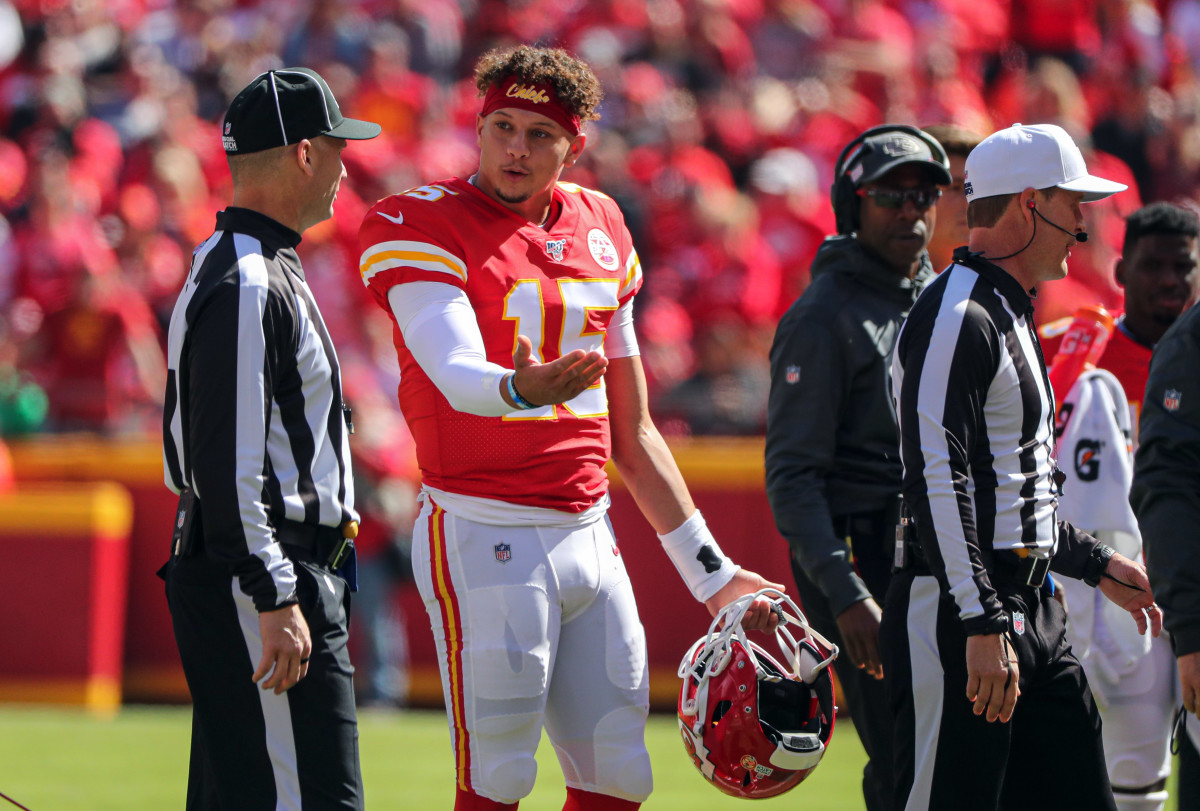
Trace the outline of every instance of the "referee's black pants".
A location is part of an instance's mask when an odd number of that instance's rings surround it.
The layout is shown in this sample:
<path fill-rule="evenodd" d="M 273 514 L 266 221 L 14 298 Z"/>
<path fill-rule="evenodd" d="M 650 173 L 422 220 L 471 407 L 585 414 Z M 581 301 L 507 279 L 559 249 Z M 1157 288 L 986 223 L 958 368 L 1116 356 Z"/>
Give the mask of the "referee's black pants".
<path fill-rule="evenodd" d="M 996 588 L 1010 620 L 1009 638 L 1019 658 L 1021 694 L 1010 722 L 988 722 L 985 715 L 976 716 L 966 696 L 966 637 L 952 600 L 942 594 L 935 577 L 909 570 L 894 574 L 883 613 L 882 652 L 896 728 L 896 807 L 905 810 L 954 809 L 1022 811 L 1115 810 L 1100 734 L 1101 721 L 1081 666 L 1065 641 L 1065 611 L 1046 588 Z"/>
<path fill-rule="evenodd" d="M 251 811 L 347 809 L 364 809 L 352 669 L 347 648 L 348 586 L 341 578 L 312 563 L 295 561 L 299 605 L 309 627 L 313 647 L 306 677 L 282 695 L 263 690 L 251 680 L 263 652 L 257 611 L 227 567 L 201 556 L 171 560 L 164 574 L 175 636 L 193 703 L 191 754 L 186 805 L 187 811 Z"/>
<path fill-rule="evenodd" d="M 791 566 L 802 608 L 808 623 L 843 651 L 833 665 L 858 736 L 869 759 L 863 771 L 862 789 L 867 811 L 890 811 L 893 807 L 893 724 L 884 682 L 857 668 L 850 660 L 828 601 L 818 586 L 809 579 L 793 557 Z M 835 518 L 835 530 L 839 536 L 850 538 L 856 570 L 876 601 L 882 608 L 890 579 L 891 559 L 885 553 L 887 537 L 894 537 L 895 526 L 885 510 L 859 520 L 848 517 Z"/>

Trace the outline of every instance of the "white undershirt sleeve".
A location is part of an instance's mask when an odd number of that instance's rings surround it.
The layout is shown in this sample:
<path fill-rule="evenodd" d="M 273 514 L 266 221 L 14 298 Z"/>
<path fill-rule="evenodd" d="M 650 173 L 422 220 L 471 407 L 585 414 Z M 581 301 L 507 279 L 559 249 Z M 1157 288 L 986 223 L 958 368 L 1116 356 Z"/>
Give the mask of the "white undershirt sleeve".
<path fill-rule="evenodd" d="M 482 336 L 475 313 L 465 292 L 456 286 L 438 282 L 411 282 L 394 286 L 388 290 L 388 301 L 409 350 L 421 368 L 457 411 L 483 416 L 503 416 L 516 410 L 500 395 L 500 381 L 512 370 L 488 361 Z"/>
<path fill-rule="evenodd" d="M 617 358 L 634 356 L 640 353 L 634 328 L 633 315 L 633 300 L 631 296 L 614 314 L 606 331 L 604 343 L 604 353 L 607 358 Z"/>

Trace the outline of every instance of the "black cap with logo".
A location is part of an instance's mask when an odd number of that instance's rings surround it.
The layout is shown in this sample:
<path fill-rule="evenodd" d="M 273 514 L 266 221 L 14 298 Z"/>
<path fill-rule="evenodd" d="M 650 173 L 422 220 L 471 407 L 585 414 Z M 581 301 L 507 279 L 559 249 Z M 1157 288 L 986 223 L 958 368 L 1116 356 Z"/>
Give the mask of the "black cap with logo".
<path fill-rule="evenodd" d="M 892 170 L 902 165 L 913 163 L 923 165 L 936 185 L 947 185 L 951 183 L 948 160 L 942 147 L 930 137 L 909 128 L 904 130 L 884 131 L 864 138 L 860 153 L 846 161 L 851 179 L 857 187 L 876 181 Z"/>
<path fill-rule="evenodd" d="M 306 68 L 286 68 L 267 72 L 258 76 L 233 99 L 224 118 L 223 143 L 226 153 L 233 155 L 248 154 L 296 143 L 322 135 L 353 140 L 365 140 L 379 136 L 381 125 L 344 117 L 327 83 L 316 72 Z"/>

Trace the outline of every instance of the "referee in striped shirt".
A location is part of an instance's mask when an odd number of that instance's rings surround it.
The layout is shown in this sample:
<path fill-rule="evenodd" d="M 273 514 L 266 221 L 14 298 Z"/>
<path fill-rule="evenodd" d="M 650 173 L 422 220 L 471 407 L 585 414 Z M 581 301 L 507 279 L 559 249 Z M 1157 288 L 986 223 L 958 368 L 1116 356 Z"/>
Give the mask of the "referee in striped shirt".
<path fill-rule="evenodd" d="M 1085 580 L 1132 614 L 1140 631 L 1160 632 L 1161 618 L 1142 567 L 1055 517 L 1062 478 L 1054 465 L 1054 400 L 1035 330 L 1031 297 L 1040 283 L 1066 276 L 1069 250 L 1083 240 L 1081 203 L 1102 199 L 1126 187 L 1089 175 L 1080 152 L 1065 131 L 1053 125 L 1014 126 L 986 138 L 966 159 L 970 245 L 956 250 L 953 263 L 918 298 L 898 338 L 892 369 L 904 468 L 903 495 L 916 532 L 898 533 L 895 574 L 883 610 L 881 650 L 896 727 L 897 808 L 911 809 L 1115 809 L 1099 733 L 1100 719 L 1082 670 L 1065 641 L 1065 616 L 1046 571 Z"/>
<path fill-rule="evenodd" d="M 170 560 L 162 571 L 177 644 L 194 705 L 187 809 L 363 809 L 351 664 L 347 649 L 348 593 L 353 587 L 353 537 L 357 529 L 348 439 L 337 357 L 295 250 L 305 229 L 332 216 L 332 204 L 345 171 L 340 156 L 349 139 L 374 138 L 380 126 L 343 117 L 327 84 L 317 73 L 299 67 L 260 74 L 233 99 L 224 121 L 224 143 L 235 189 L 232 205 L 217 215 L 216 232 L 195 250 L 191 269 L 173 312 L 169 331 L 167 396 L 164 417 L 165 483 L 181 496 Z"/>

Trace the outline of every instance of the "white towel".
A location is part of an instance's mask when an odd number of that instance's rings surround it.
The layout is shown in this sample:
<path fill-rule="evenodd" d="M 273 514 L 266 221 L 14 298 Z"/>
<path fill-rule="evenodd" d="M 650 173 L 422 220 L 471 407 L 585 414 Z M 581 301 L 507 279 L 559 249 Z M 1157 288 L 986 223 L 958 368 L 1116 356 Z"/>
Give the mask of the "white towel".
<path fill-rule="evenodd" d="M 1067 477 L 1057 516 L 1089 532 L 1129 559 L 1141 560 L 1142 550 L 1141 536 L 1128 499 L 1133 472 L 1130 413 L 1127 398 L 1118 380 L 1110 373 L 1100 369 L 1083 372 L 1065 398 L 1058 427 L 1057 460 Z M 1150 636 L 1138 634 L 1135 620 L 1126 612 L 1080 581 L 1059 577 L 1069 610 L 1068 636 L 1077 656 L 1089 671 L 1096 672 L 1113 681 L 1130 672 L 1139 659 L 1149 653 Z"/>

